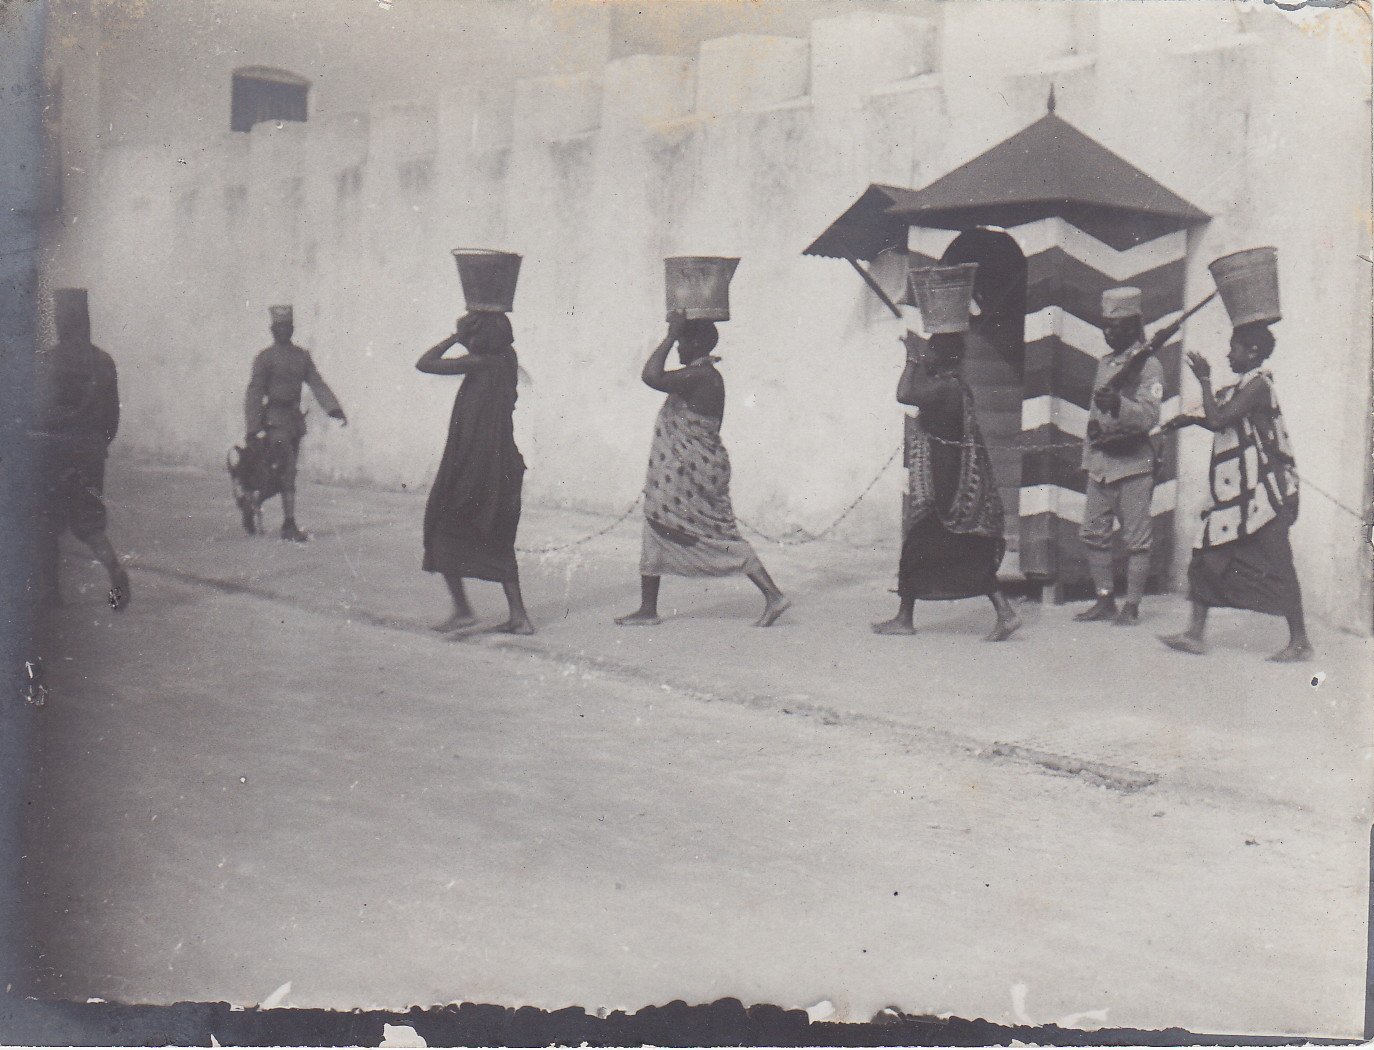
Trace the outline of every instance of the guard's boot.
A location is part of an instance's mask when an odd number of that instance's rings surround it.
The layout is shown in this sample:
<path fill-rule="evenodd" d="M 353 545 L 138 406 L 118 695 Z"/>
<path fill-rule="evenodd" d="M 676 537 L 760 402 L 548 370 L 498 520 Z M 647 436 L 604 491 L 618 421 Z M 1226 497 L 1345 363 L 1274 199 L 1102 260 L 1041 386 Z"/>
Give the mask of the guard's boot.
<path fill-rule="evenodd" d="M 1115 619 L 1119 613 L 1113 596 L 1109 595 L 1099 596 L 1093 606 L 1083 612 L 1076 615 L 1075 620 L 1081 622 L 1106 621 Z"/>
<path fill-rule="evenodd" d="M 1113 621 L 1115 626 L 1136 626 L 1139 622 L 1139 607 L 1138 603 L 1128 601 L 1123 603 L 1119 612 Z"/>
<path fill-rule="evenodd" d="M 297 527 L 296 523 L 292 520 L 284 523 L 281 529 L 281 540 L 299 543 L 306 543 L 309 539 L 308 534 Z"/>

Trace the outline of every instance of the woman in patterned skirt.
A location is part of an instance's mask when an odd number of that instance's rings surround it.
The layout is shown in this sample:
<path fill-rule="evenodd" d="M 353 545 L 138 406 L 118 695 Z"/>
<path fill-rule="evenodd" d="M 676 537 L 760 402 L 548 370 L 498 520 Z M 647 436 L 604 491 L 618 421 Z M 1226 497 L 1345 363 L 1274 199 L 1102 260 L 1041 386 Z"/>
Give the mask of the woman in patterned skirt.
<path fill-rule="evenodd" d="M 640 376 L 645 384 L 668 395 L 657 419 L 644 492 L 645 514 L 641 559 L 641 605 L 636 611 L 615 620 L 626 627 L 659 625 L 657 604 L 662 575 L 709 577 L 744 574 L 761 590 L 766 606 L 754 626 L 771 627 L 790 605 L 737 527 L 730 498 L 730 461 L 719 434 L 725 407 L 724 379 L 715 368 L 716 325 L 710 321 L 688 320 L 674 314 L 666 338 L 653 350 Z M 667 355 L 676 344 L 683 368 L 665 371 Z"/>
<path fill-rule="evenodd" d="M 898 579 L 899 611 L 893 619 L 873 624 L 874 632 L 886 635 L 914 635 L 913 615 L 915 600 L 952 600 L 987 595 L 995 609 L 996 621 L 986 641 L 1005 641 L 1022 623 L 998 585 L 997 573 L 1004 551 L 1003 510 L 992 473 L 990 460 L 974 417 L 972 393 L 959 371 L 965 344 L 961 333 L 932 333 L 924 359 L 913 352 L 919 344 L 914 336 L 908 337 L 909 357 L 896 394 L 899 402 L 919 409 L 910 450 L 911 514 L 900 557 Z"/>

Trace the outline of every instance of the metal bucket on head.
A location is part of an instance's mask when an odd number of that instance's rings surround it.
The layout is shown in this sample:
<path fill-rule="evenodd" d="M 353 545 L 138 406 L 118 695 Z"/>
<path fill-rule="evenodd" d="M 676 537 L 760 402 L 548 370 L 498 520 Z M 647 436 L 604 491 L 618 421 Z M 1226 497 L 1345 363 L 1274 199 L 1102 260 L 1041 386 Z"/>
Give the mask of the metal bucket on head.
<path fill-rule="evenodd" d="M 920 311 L 923 324 L 928 334 L 962 333 L 968 331 L 970 324 L 970 310 L 975 277 L 978 267 L 976 263 L 964 263 L 959 265 L 916 268 L 908 272 L 907 293 L 901 300 L 904 304 L 916 306 Z"/>
<path fill-rule="evenodd" d="M 730 319 L 728 292 L 730 283 L 740 258 L 712 257 L 670 257 L 665 259 L 666 306 L 669 317 L 679 311 L 689 320 L 726 321 Z"/>
<path fill-rule="evenodd" d="M 1222 256 L 1208 265 L 1234 328 L 1254 322 L 1271 323 L 1281 319 L 1277 263 L 1277 248 L 1268 245 Z"/>
<path fill-rule="evenodd" d="M 510 312 L 513 308 L 513 301 L 522 257 L 518 254 L 488 249 L 461 248 L 452 250 L 458 270 L 467 311 Z"/>

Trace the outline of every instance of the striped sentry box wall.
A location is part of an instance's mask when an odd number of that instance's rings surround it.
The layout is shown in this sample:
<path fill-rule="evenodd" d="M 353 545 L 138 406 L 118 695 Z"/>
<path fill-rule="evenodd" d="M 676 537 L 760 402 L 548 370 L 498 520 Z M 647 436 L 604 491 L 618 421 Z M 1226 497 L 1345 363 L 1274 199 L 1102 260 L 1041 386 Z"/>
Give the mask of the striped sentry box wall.
<path fill-rule="evenodd" d="M 1077 536 L 1083 515 L 1086 475 L 1081 466 L 1081 443 L 1085 433 L 1097 361 L 1107 348 L 1097 325 L 1103 290 L 1129 284 L 1141 288 L 1147 334 L 1175 320 L 1183 309 L 1187 233 L 1180 229 L 1137 244 L 1129 227 L 1114 237 L 1109 222 L 1097 222 L 1091 235 L 1062 217 L 1047 217 L 1005 229 L 1026 260 L 1025 342 L 1019 431 L 1009 443 L 1024 447 L 994 455 L 995 466 L 1013 456 L 1020 458 L 1019 482 L 1013 490 L 1019 527 L 1012 535 L 1002 575 L 1069 586 L 1087 582 L 1086 550 Z M 1156 528 L 1152 562 L 1156 586 L 1167 580 L 1173 547 L 1176 494 L 1176 437 L 1172 434 L 1158 438 L 1162 451 L 1152 507 Z M 939 263 L 958 231 L 911 226 L 907 238 L 912 267 Z M 1166 374 L 1162 421 L 1178 414 L 1182 358 L 1181 341 L 1176 338 L 1159 355 Z"/>

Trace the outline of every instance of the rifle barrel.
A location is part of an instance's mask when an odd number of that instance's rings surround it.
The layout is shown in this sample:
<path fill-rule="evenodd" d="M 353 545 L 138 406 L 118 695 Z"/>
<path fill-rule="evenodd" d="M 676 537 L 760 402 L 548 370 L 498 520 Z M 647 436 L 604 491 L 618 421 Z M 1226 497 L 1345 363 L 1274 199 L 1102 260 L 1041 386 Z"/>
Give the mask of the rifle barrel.
<path fill-rule="evenodd" d="M 1214 291 L 1205 298 L 1187 309 L 1174 321 L 1157 331 L 1148 341 L 1155 352 L 1179 331 L 1186 320 L 1205 306 L 1216 296 L 1218 292 Z"/>

